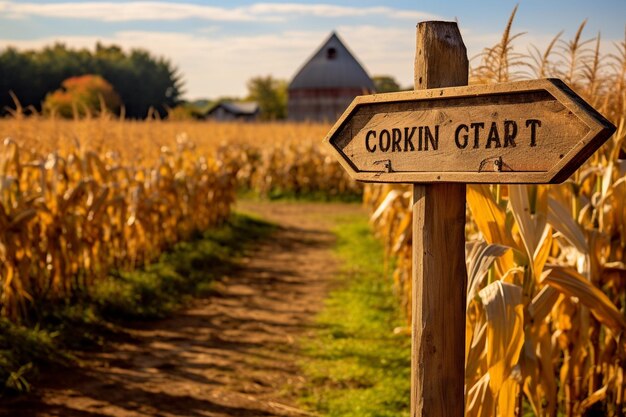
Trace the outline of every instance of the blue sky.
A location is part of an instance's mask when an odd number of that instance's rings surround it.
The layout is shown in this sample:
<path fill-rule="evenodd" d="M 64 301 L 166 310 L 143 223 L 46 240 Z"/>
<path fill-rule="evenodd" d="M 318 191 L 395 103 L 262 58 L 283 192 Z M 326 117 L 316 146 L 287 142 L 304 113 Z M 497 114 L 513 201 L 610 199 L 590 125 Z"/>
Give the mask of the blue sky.
<path fill-rule="evenodd" d="M 93 48 L 97 41 L 119 44 L 126 49 L 143 47 L 155 54 L 169 58 L 184 76 L 187 98 L 245 95 L 246 81 L 253 76 L 271 74 L 279 78 L 290 79 L 302 64 L 325 39 L 335 29 L 371 74 L 391 74 L 403 85 L 411 85 L 416 22 L 430 19 L 457 20 L 471 57 L 497 42 L 513 8 L 519 3 L 519 10 L 514 25 L 514 32 L 526 32 L 516 43 L 516 50 L 525 53 L 529 45 L 544 46 L 560 31 L 564 30 L 564 39 L 569 40 L 584 19 L 588 20 L 583 36 L 589 39 L 601 31 L 603 51 L 612 52 L 613 42 L 623 42 L 626 22 L 626 0 L 542 0 L 496 1 L 430 0 L 408 1 L 341 0 L 328 3 L 322 1 L 236 0 L 225 2 L 189 0 L 136 1 L 102 0 L 79 1 L 21 0 L 0 0 L 0 49 L 10 45 L 21 49 L 36 48 L 59 40 L 71 46 Z"/>

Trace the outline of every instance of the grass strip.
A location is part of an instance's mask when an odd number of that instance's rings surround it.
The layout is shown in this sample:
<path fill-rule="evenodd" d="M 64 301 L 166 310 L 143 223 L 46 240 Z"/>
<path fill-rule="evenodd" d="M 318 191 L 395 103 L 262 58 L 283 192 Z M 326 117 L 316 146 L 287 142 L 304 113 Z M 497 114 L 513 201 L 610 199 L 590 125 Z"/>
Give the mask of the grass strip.
<path fill-rule="evenodd" d="M 270 190 L 263 192 L 257 190 L 242 188 L 239 189 L 237 194 L 239 199 L 245 200 L 274 201 L 312 202 L 334 202 L 357 203 L 362 202 L 362 192 L 344 192 L 323 190 L 309 191 L 311 190 L 302 191 L 290 189 L 283 189 L 275 187 Z"/>
<path fill-rule="evenodd" d="M 39 368 L 50 365 L 71 365 L 74 360 L 70 352 L 74 350 L 84 350 L 100 348 L 105 342 L 106 338 L 117 331 L 120 323 L 161 318 L 184 306 L 191 298 L 206 295 L 212 292 L 215 279 L 233 269 L 248 246 L 270 234 L 276 227 L 247 215 L 233 214 L 224 225 L 193 236 L 189 241 L 177 243 L 172 249 L 162 254 L 155 262 L 134 271 L 112 271 L 107 278 L 96 284 L 89 292 L 71 300 L 60 300 L 55 304 L 38 305 L 30 322 L 19 325 L 4 319 L 0 320 L 0 395 L 6 396 L 30 390 L 32 378 L 36 378 Z"/>
<path fill-rule="evenodd" d="M 305 404 L 326 416 L 357 417 L 409 416 L 410 395 L 410 337 L 394 334 L 394 328 L 406 325 L 394 296 L 390 280 L 385 274 L 382 246 L 373 236 L 365 218 L 346 218 L 341 221 L 335 232 L 338 238 L 336 253 L 343 266 L 338 281 L 338 288 L 331 292 L 321 313 L 317 319 L 318 329 L 313 337 L 306 341 L 304 350 L 307 358 L 301 365 L 309 382 L 304 398 Z"/>
<path fill-rule="evenodd" d="M 94 291 L 93 300 L 100 314 L 108 320 L 121 320 L 163 317 L 185 304 L 191 297 L 207 295 L 212 292 L 214 279 L 232 270 L 248 245 L 268 235 L 275 228 L 270 224 L 244 214 L 233 214 L 224 226 L 198 234 L 194 239 L 176 244 L 172 250 L 164 253 L 159 260 L 142 269 L 126 273 L 112 274 L 109 280 L 103 281 Z"/>

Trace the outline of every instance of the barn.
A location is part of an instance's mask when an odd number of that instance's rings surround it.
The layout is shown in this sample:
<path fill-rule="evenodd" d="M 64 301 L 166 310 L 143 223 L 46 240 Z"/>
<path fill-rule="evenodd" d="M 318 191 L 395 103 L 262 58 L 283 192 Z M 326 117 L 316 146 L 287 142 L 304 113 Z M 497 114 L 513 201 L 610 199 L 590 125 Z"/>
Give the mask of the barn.
<path fill-rule="evenodd" d="M 343 112 L 356 95 L 374 93 L 374 84 L 366 71 L 334 31 L 330 36 L 305 64 L 300 68 L 288 87 L 288 119 L 295 121 L 327 121 L 334 122 Z"/>
<path fill-rule="evenodd" d="M 206 119 L 221 121 L 230 121 L 234 120 L 245 121 L 254 121 L 258 118 L 259 112 L 259 105 L 255 102 L 243 102 L 225 101 L 217 104 L 208 110 L 205 116 Z"/>

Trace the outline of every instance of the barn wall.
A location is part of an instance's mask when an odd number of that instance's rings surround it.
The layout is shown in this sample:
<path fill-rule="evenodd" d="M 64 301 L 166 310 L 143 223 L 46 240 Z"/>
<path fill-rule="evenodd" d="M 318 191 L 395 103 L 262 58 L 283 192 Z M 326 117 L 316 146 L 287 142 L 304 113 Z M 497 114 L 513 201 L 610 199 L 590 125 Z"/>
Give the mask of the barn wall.
<path fill-rule="evenodd" d="M 206 116 L 208 117 L 206 118 L 218 121 L 241 121 L 252 122 L 258 120 L 258 112 L 248 114 L 244 113 L 239 114 L 233 113 L 229 111 L 223 107 L 219 106 Z"/>
<path fill-rule="evenodd" d="M 224 121 L 230 121 L 235 119 L 235 116 L 231 113 L 226 110 L 222 107 L 218 107 L 220 108 L 217 108 L 214 114 L 214 118 L 217 120 Z"/>
<path fill-rule="evenodd" d="M 335 89 L 307 89 L 289 90 L 288 95 L 288 119 L 295 121 L 306 121 L 335 122 L 338 118 L 357 95 L 368 94 L 371 92 L 366 89 L 350 88 L 339 88 Z"/>

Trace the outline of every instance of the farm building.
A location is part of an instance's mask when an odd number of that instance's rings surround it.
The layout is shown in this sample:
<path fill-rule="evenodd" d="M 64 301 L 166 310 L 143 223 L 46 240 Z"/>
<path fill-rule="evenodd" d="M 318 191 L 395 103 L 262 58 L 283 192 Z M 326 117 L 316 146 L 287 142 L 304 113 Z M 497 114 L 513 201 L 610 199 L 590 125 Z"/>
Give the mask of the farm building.
<path fill-rule="evenodd" d="M 253 121 L 257 119 L 259 112 L 259 105 L 255 102 L 242 102 L 226 101 L 218 104 L 213 107 L 206 113 L 205 118 L 214 120 L 223 121 L 239 120 L 240 121 Z"/>
<path fill-rule="evenodd" d="M 291 82 L 288 89 L 288 119 L 296 121 L 335 121 L 357 95 L 374 93 L 374 84 L 364 68 L 347 48 L 334 31 L 330 36 L 305 64 L 299 70 Z"/>

